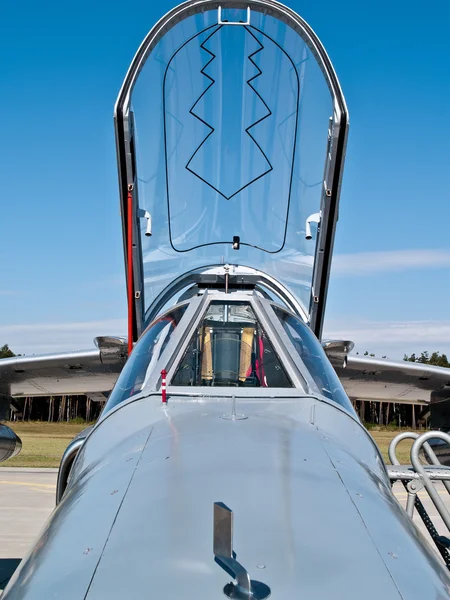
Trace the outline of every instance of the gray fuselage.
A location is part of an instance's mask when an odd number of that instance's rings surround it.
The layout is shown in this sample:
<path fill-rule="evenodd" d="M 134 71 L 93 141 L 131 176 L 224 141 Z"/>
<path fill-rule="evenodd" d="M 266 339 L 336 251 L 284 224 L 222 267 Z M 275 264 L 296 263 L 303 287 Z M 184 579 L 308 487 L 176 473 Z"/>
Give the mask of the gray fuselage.
<path fill-rule="evenodd" d="M 212 550 L 214 501 L 225 502 L 235 513 L 234 546 L 238 559 L 253 576 L 270 586 L 273 598 L 344 599 L 348 600 L 443 599 L 450 597 L 450 577 L 392 495 L 384 464 L 372 438 L 354 418 L 332 403 L 314 398 L 277 398 L 236 400 L 236 413 L 248 418 L 232 420 L 232 401 L 213 397 L 197 400 L 171 397 L 167 406 L 162 405 L 160 396 L 132 399 L 112 410 L 92 431 L 77 458 L 66 493 L 29 556 L 22 563 L 4 595 L 5 600 L 57 599 L 74 600 L 165 598 L 223 598 L 223 587 L 231 578 L 215 563 Z"/>

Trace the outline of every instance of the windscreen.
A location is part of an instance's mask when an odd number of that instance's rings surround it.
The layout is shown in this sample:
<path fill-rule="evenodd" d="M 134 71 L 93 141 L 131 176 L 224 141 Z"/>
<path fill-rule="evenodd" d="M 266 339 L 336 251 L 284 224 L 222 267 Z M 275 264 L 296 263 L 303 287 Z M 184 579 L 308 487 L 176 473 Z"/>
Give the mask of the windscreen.
<path fill-rule="evenodd" d="M 219 17 L 217 8 L 190 16 L 169 29 L 149 54 L 133 89 L 131 103 L 140 225 L 140 247 L 144 284 L 143 297 L 146 311 L 158 295 L 174 278 L 193 269 L 228 263 L 255 268 L 274 277 L 290 290 L 309 313 L 317 228 L 312 220 L 312 236 L 307 236 L 307 219 L 320 210 L 331 117 L 333 113 L 332 98 L 324 77 L 311 51 L 298 33 L 276 18 L 261 12 L 223 8 Z"/>
<path fill-rule="evenodd" d="M 273 306 L 274 311 L 303 363 L 308 370 L 321 394 L 339 404 L 349 411 L 353 413 L 354 409 L 339 379 L 321 345 L 311 330 L 297 318 L 279 307 Z"/>
<path fill-rule="evenodd" d="M 159 358 L 166 347 L 172 335 L 186 310 L 187 304 L 173 310 L 159 318 L 150 325 L 140 338 L 124 367 L 111 393 L 105 406 L 105 412 L 132 396 L 140 392 L 149 378 Z"/>

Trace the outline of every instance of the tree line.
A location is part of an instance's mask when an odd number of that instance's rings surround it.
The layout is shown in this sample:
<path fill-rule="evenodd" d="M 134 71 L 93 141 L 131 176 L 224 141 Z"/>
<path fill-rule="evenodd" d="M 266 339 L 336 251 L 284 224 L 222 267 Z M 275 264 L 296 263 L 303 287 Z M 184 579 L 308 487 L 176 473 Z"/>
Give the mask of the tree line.
<path fill-rule="evenodd" d="M 92 401 L 87 395 L 62 395 L 60 396 L 51 396 L 29 397 L 22 398 L 17 403 L 19 410 L 11 410 L 10 417 L 10 421 L 36 421 L 59 422 L 80 421 L 91 422 L 97 420 L 106 401 Z"/>
<path fill-rule="evenodd" d="M 414 353 L 410 355 L 405 354 L 403 359 L 404 361 L 420 363 L 425 364 L 435 365 L 436 366 L 450 368 L 450 364 L 446 355 L 439 352 L 434 352 L 430 355 L 428 351 L 423 351 L 420 356 L 416 356 Z"/>

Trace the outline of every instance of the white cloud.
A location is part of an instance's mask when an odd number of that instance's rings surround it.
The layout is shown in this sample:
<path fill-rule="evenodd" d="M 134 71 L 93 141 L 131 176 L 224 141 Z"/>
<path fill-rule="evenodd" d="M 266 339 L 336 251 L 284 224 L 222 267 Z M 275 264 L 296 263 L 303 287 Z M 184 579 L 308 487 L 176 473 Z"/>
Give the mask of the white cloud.
<path fill-rule="evenodd" d="M 387 355 L 391 358 L 402 358 L 404 353 L 419 353 L 424 350 L 445 352 L 450 356 L 450 320 L 434 321 L 377 321 L 328 319 L 325 323 L 324 339 L 345 339 L 355 342 L 355 351 L 362 353 L 367 350 L 374 353 L 379 357 Z M 15 325 L 0 325 L 0 345 L 7 343 L 14 352 L 24 354 L 40 354 L 94 348 L 93 338 L 102 335 L 114 335 L 126 337 L 127 326 L 126 319 L 110 319 L 105 320 L 82 322 L 21 324 Z"/>
<path fill-rule="evenodd" d="M 337 254 L 333 257 L 331 276 L 342 276 L 371 274 L 375 272 L 389 272 L 419 269 L 426 269 L 450 267 L 450 250 L 438 250 L 416 249 L 414 250 L 380 251 L 381 252 L 365 252 L 350 254 Z"/>
<path fill-rule="evenodd" d="M 450 320 L 432 321 L 377 321 L 328 319 L 325 323 L 324 339 L 345 339 L 355 342 L 355 351 L 362 353 L 367 350 L 379 357 L 386 355 L 393 359 L 403 357 L 404 353 L 419 353 L 424 350 L 445 352 L 450 356 Z M 10 325 L 0 325 L 0 345 L 7 343 L 14 352 L 24 354 L 40 354 L 94 348 L 93 338 L 102 335 L 114 335 L 126 337 L 127 326 L 126 319 L 110 319 L 105 320 L 82 322 L 22 324 Z"/>
<path fill-rule="evenodd" d="M 4 290 L 0 289 L 0 296 L 15 296 L 24 295 L 24 293 L 19 291 L 13 290 Z"/>
<path fill-rule="evenodd" d="M 113 275 L 107 278 L 92 282 L 90 285 L 94 286 L 105 287 L 123 286 L 125 289 L 126 282 L 126 278 L 125 273 Z"/>
<path fill-rule="evenodd" d="M 367 351 L 374 353 L 379 357 L 386 355 L 392 358 L 402 358 L 405 353 L 409 354 L 413 352 L 417 354 L 425 350 L 444 352 L 450 355 L 450 320 L 434 321 L 413 321 L 405 322 L 399 321 L 385 322 L 340 320 L 329 320 L 325 322 L 324 339 L 344 339 L 354 341 L 356 351 L 362 352 Z"/>
<path fill-rule="evenodd" d="M 126 336 L 127 324 L 126 319 L 110 319 L 106 320 L 85 322 L 51 323 L 21 324 L 11 325 L 0 325 L 0 345 L 7 343 L 16 354 L 40 354 L 54 352 L 89 349 L 94 348 L 93 337 L 104 335 L 119 336 Z"/>

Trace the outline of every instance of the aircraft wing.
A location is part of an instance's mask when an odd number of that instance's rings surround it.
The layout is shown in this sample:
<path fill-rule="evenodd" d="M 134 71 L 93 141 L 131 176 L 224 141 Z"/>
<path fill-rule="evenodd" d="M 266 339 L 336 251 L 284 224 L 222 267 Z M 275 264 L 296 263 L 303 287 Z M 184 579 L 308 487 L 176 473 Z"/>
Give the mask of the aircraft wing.
<path fill-rule="evenodd" d="M 127 354 L 126 339 L 111 337 L 99 337 L 94 340 L 97 347 L 90 350 L 31 356 L 19 356 L 0 360 L 0 419 L 3 418 L 12 400 L 17 397 L 32 396 L 44 396 L 74 394 L 83 394 L 92 395 L 96 393 L 107 392 L 111 390 L 126 360 Z"/>
<path fill-rule="evenodd" d="M 371 400 L 401 403 L 408 403 L 429 404 L 432 397 L 437 399 L 450 398 L 450 369 L 425 364 L 357 356 L 349 354 L 345 360 L 328 355 L 347 393 L 351 400 Z"/>
<path fill-rule="evenodd" d="M 111 390 L 127 359 L 127 343 L 123 338 L 99 337 L 94 340 L 97 347 L 90 350 L 44 355 L 16 357 L 0 360 L 0 420 L 14 398 L 29 396 L 42 396 L 72 394 L 86 394 L 94 397 Z M 351 342 L 337 342 L 335 349 L 332 342 L 327 342 L 325 346 L 326 352 L 351 400 L 370 400 L 401 403 L 429 404 L 432 396 L 436 400 L 450 397 L 450 369 L 425 364 L 374 358 L 347 354 L 343 349 L 347 343 L 347 348 L 351 349 Z"/>

